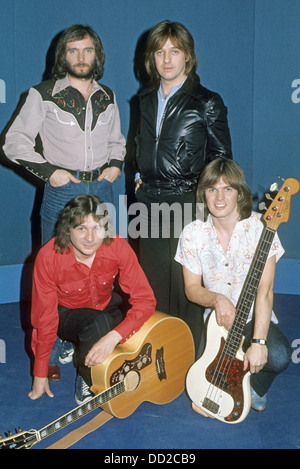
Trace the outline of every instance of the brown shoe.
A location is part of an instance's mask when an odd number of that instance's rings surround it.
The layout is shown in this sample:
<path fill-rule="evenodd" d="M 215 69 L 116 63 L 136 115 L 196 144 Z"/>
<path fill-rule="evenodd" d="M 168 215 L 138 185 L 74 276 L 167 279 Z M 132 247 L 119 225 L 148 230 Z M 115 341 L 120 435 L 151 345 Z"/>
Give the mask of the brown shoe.
<path fill-rule="evenodd" d="M 58 366 L 57 365 L 55 366 L 49 366 L 48 369 L 48 380 L 52 381 L 56 381 L 60 380 L 60 371 Z"/>

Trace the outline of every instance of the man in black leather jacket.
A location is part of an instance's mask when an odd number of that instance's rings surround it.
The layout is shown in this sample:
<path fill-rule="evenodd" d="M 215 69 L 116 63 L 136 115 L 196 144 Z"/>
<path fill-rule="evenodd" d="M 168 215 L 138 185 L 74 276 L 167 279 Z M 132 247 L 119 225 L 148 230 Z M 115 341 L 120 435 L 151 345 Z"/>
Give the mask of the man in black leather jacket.
<path fill-rule="evenodd" d="M 147 42 L 145 60 L 146 69 L 151 79 L 152 87 L 140 92 L 140 118 L 138 132 L 136 139 L 137 147 L 136 161 L 139 173 L 136 178 L 136 199 L 147 208 L 141 212 L 141 223 L 144 233 L 140 238 L 140 262 L 154 291 L 157 301 L 157 309 L 185 320 L 190 327 L 194 337 L 196 351 L 199 345 L 203 323 L 202 312 L 199 306 L 189 302 L 185 296 L 181 269 L 174 260 L 179 236 L 184 226 L 196 216 L 195 191 L 199 175 L 205 164 L 218 157 L 231 158 L 231 142 L 227 119 L 227 111 L 222 99 L 218 94 L 203 87 L 196 72 L 197 66 L 197 59 L 194 49 L 194 40 L 186 27 L 177 22 L 163 21 L 151 29 Z"/>

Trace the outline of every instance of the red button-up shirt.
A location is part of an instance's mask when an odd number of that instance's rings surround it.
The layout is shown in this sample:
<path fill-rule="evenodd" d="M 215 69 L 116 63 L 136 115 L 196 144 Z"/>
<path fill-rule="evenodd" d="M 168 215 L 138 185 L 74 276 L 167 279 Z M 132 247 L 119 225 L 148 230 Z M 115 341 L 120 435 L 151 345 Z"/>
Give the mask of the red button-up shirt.
<path fill-rule="evenodd" d="M 156 303 L 153 292 L 139 263 L 134 252 L 125 239 L 116 236 L 110 246 L 102 244 L 97 251 L 91 268 L 76 260 L 72 246 L 62 254 L 54 250 L 54 238 L 41 248 L 37 256 L 34 269 L 31 317 L 33 329 L 32 340 L 32 349 L 35 355 L 34 376 L 47 377 L 49 359 L 56 336 L 58 325 L 58 304 L 71 309 L 78 308 L 91 308 L 102 311 L 110 301 L 115 277 L 119 274 L 118 281 L 121 288 L 129 297 L 130 308 L 125 318 L 115 329 L 123 338 L 121 342 L 125 341 L 133 334 L 138 331 L 143 324 L 154 312 Z"/>

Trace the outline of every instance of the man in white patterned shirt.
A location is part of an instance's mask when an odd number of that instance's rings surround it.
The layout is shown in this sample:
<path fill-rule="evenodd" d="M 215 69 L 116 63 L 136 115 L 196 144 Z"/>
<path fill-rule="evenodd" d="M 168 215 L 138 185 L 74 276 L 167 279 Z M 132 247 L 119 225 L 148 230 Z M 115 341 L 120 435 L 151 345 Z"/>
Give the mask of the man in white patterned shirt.
<path fill-rule="evenodd" d="M 206 307 L 206 316 L 211 309 L 215 310 L 217 323 L 229 330 L 235 317 L 235 307 L 251 264 L 263 227 L 259 214 L 252 211 L 252 197 L 241 169 L 233 160 L 218 159 L 207 165 L 200 177 L 197 189 L 197 203 L 204 203 L 205 221 L 196 220 L 184 228 L 180 238 L 175 259 L 182 264 L 186 294 L 190 301 Z M 258 286 L 254 310 L 250 314 L 244 331 L 246 351 L 244 361 L 245 369 L 250 366 L 253 407 L 259 411 L 265 410 L 268 390 L 276 376 L 288 366 L 292 354 L 288 341 L 275 324 L 278 322 L 273 311 L 273 287 L 276 261 L 285 253 L 276 233 Z"/>

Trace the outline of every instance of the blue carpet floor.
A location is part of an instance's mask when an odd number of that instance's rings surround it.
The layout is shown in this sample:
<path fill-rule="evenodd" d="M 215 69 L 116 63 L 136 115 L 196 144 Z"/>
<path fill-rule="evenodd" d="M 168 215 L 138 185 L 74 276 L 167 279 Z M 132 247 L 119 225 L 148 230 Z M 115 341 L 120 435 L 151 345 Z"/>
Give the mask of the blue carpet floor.
<path fill-rule="evenodd" d="M 184 391 L 176 400 L 164 405 L 157 405 L 144 401 L 134 413 L 124 419 L 113 418 L 103 426 L 83 438 L 70 448 L 75 449 L 104 449 L 106 453 L 132 449 L 177 450 L 222 449 L 300 449 L 300 407 L 299 403 L 300 387 L 300 297 L 295 295 L 276 295 L 275 297 L 275 310 L 279 318 L 281 328 L 294 348 L 293 360 L 288 368 L 274 383 L 268 394 L 268 405 L 265 412 L 259 413 L 251 410 L 246 420 L 236 425 L 228 425 L 209 418 L 204 418 L 192 411 L 190 401 Z M 75 371 L 72 364 L 61 365 L 61 380 L 50 384 L 55 397 L 51 399 L 45 395 L 37 401 L 31 401 L 27 396 L 31 386 L 29 350 L 26 338 L 28 323 L 29 306 L 25 304 L 5 304 L 0 306 L 1 329 L 0 336 L 2 347 L 0 359 L 0 432 L 4 437 L 4 432 L 20 426 L 22 430 L 39 429 L 75 407 L 74 392 Z M 32 450 L 46 448 L 76 428 L 95 417 L 96 410 L 33 446 Z"/>

